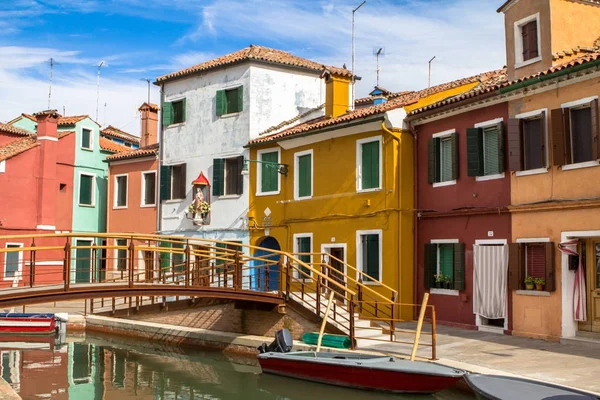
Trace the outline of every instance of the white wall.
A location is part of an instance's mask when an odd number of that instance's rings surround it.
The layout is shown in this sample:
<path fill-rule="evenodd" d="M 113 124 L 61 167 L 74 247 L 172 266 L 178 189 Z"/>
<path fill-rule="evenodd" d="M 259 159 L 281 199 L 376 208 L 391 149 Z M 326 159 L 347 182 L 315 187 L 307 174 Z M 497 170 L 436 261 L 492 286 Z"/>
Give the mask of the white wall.
<path fill-rule="evenodd" d="M 200 228 L 194 225 L 184 214 L 192 199 L 192 182 L 202 170 L 211 183 L 213 178 L 213 159 L 235 157 L 241 155 L 248 159 L 249 153 L 244 147 L 249 140 L 268 128 L 318 106 L 324 102 L 325 90 L 324 83 L 317 74 L 309 74 L 299 71 L 257 64 L 247 63 L 168 83 L 164 87 L 165 101 L 170 102 L 186 97 L 186 123 L 166 127 L 164 131 L 164 158 L 160 164 L 169 165 L 187 163 L 187 196 L 185 200 L 162 202 L 162 232 L 181 232 L 185 234 L 210 238 L 240 240 L 247 243 L 249 234 L 246 227 L 246 217 L 249 201 L 249 175 L 244 176 L 243 196 L 211 197 L 211 224 Z M 237 114 L 216 117 L 216 91 L 235 87 L 244 85 L 243 111 Z M 257 163 L 250 163 L 249 168 L 256 168 Z"/>

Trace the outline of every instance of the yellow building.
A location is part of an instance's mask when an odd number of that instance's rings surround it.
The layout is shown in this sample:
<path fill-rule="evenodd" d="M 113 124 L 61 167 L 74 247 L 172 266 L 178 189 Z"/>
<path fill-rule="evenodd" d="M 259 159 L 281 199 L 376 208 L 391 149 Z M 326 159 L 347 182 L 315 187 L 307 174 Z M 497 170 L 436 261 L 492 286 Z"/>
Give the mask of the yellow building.
<path fill-rule="evenodd" d="M 414 201 L 413 134 L 402 128 L 407 106 L 418 104 L 424 106 L 434 101 L 467 91 L 478 81 L 475 77 L 438 86 L 422 92 L 408 92 L 386 96 L 383 90 L 373 91 L 374 97 L 356 102 L 368 105 L 348 112 L 350 78 L 338 75 L 333 71 L 325 71 L 326 89 L 325 115 L 288 127 L 283 123 L 250 142 L 250 206 L 248 214 L 252 245 L 300 253 L 312 253 L 301 256 L 302 261 L 318 263 L 323 259 L 345 275 L 360 279 L 385 297 L 397 293 L 397 302 L 413 303 Z M 343 276 L 333 274 L 336 279 L 344 280 Z"/>

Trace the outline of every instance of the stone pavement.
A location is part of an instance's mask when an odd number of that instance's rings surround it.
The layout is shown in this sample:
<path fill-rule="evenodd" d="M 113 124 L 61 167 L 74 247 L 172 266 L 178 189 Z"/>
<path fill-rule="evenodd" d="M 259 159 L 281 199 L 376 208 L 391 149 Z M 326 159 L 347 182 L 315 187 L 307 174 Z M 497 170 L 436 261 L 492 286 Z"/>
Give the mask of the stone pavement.
<path fill-rule="evenodd" d="M 437 330 L 437 362 L 474 372 L 517 376 L 559 384 L 593 392 L 600 393 L 600 344 L 566 344 L 477 331 L 454 328 L 438 325 Z M 410 353 L 410 346 L 392 343 L 376 343 L 364 341 L 359 349 L 403 354 Z M 419 349 L 419 356 L 428 357 L 431 349 L 424 347 Z M 431 342 L 426 336 L 422 336 L 425 343 Z"/>

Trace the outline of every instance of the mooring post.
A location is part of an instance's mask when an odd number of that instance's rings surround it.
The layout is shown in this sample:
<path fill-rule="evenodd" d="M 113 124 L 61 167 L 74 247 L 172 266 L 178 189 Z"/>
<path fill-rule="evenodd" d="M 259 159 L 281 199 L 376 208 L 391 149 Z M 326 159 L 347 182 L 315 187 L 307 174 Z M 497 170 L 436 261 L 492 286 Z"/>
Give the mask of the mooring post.
<path fill-rule="evenodd" d="M 355 336 L 354 313 L 355 308 L 354 301 L 354 295 L 352 294 L 350 295 L 349 310 L 349 333 L 351 345 L 351 350 L 355 350 L 356 348 Z"/>
<path fill-rule="evenodd" d="M 67 240 L 65 246 L 63 264 L 63 270 L 64 290 L 66 291 L 70 290 L 69 289 L 71 258 L 71 246 L 69 238 L 67 236 Z"/>
<path fill-rule="evenodd" d="M 432 360 L 436 360 L 437 359 L 436 354 L 436 345 L 437 341 L 436 330 L 436 313 L 435 308 L 436 307 L 432 306 L 432 315 L 431 319 L 432 331 Z"/>
<path fill-rule="evenodd" d="M 191 260 L 191 249 L 189 244 L 189 240 L 188 239 L 187 244 L 185 250 L 184 249 L 185 255 L 185 262 L 184 260 L 185 268 L 185 285 L 184 283 L 185 289 L 189 287 L 190 276 Z"/>

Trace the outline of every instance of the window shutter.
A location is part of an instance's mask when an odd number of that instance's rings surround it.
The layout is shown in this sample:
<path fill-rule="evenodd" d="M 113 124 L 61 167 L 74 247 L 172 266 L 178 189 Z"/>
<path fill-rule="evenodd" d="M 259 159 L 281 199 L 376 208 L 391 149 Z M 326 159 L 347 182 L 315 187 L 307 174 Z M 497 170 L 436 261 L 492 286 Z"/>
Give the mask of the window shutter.
<path fill-rule="evenodd" d="M 522 43 L 523 50 L 522 53 L 523 61 L 525 61 L 529 59 L 529 28 L 528 30 L 529 24 L 526 25 L 521 27 Z"/>
<path fill-rule="evenodd" d="M 278 152 L 273 152 L 271 153 L 265 153 L 261 155 L 261 160 L 264 163 L 260 163 L 261 173 L 261 192 L 268 192 L 277 191 L 278 187 L 278 174 L 277 170 L 274 165 L 269 165 L 266 163 L 270 163 L 274 164 L 278 163 Z"/>
<path fill-rule="evenodd" d="M 525 266 L 526 274 L 535 278 L 545 278 L 546 271 L 545 254 L 545 248 L 543 244 L 530 243 L 525 245 L 525 256 L 526 264 Z"/>
<path fill-rule="evenodd" d="M 379 141 L 375 141 L 373 142 L 365 143 L 361 145 L 362 159 L 362 185 L 361 189 L 379 188 Z"/>
<path fill-rule="evenodd" d="M 510 243 L 509 246 L 509 250 L 508 271 L 509 275 L 508 284 L 510 290 L 518 290 L 522 288 L 523 280 L 524 280 L 523 275 L 524 266 L 522 260 L 521 254 L 522 248 L 522 244 L 516 243 Z"/>
<path fill-rule="evenodd" d="M 311 189 L 311 155 L 307 154 L 299 157 L 298 160 L 298 169 L 299 167 L 298 176 L 298 197 L 312 196 Z"/>
<path fill-rule="evenodd" d="M 456 290 L 465 290 L 465 262 L 464 257 L 465 247 L 464 243 L 455 243 L 454 246 L 454 283 L 453 288 Z"/>
<path fill-rule="evenodd" d="M 505 172 L 505 162 L 504 139 L 504 126 L 503 122 L 499 122 L 497 126 L 497 132 L 498 130 L 497 139 L 497 153 L 498 173 L 502 173 Z"/>
<path fill-rule="evenodd" d="M 238 103 L 238 107 L 237 112 L 239 112 L 243 111 L 243 86 L 241 86 L 237 88 Z"/>
<path fill-rule="evenodd" d="M 428 289 L 434 287 L 434 275 L 437 274 L 437 244 L 425 244 L 424 249 L 424 287 Z"/>
<path fill-rule="evenodd" d="M 565 153 L 565 148 L 564 139 L 565 135 L 563 121 L 563 110 L 560 108 L 551 111 L 552 140 L 553 146 L 553 166 L 559 166 L 564 165 L 566 160 Z"/>
<path fill-rule="evenodd" d="M 529 55 L 527 59 L 531 59 L 539 56 L 537 37 L 537 21 L 535 20 L 530 22 L 527 26 L 529 30 L 527 40 L 528 38 L 528 49 Z"/>
<path fill-rule="evenodd" d="M 214 196 L 220 196 L 224 194 L 224 186 L 225 182 L 224 178 L 225 164 L 225 159 L 213 159 L 213 183 L 212 187 Z"/>
<path fill-rule="evenodd" d="M 310 237 L 301 237 L 297 239 L 297 248 L 299 253 L 310 253 L 310 241 L 311 241 Z M 309 276 L 302 274 L 298 273 L 298 278 L 303 279 L 307 279 L 311 275 L 311 271 L 309 268 L 301 267 L 301 270 Z M 307 255 L 303 255 L 297 256 L 301 261 L 306 263 L 310 263 L 311 259 L 311 255 L 305 254 Z"/>
<path fill-rule="evenodd" d="M 172 171 L 171 166 L 162 165 L 160 168 L 160 200 L 162 201 L 166 200 L 170 200 L 171 196 L 171 173 Z"/>
<path fill-rule="evenodd" d="M 379 235 L 375 234 L 368 234 L 370 235 L 365 235 L 367 256 L 366 274 L 373 278 L 375 280 L 379 280 L 380 259 L 379 258 Z"/>
<path fill-rule="evenodd" d="M 181 122 L 185 122 L 186 120 L 186 98 L 183 98 L 182 101 L 182 118 Z"/>
<path fill-rule="evenodd" d="M 170 254 L 169 250 L 164 252 L 159 253 L 161 272 L 162 273 L 166 272 L 169 269 L 170 265 Z M 160 242 L 159 247 L 168 248 L 172 247 L 170 242 Z"/>
<path fill-rule="evenodd" d="M 436 140 L 437 139 L 433 138 L 428 140 L 428 183 L 432 184 L 437 182 L 436 177 L 437 166 L 436 153 Z"/>
<path fill-rule="evenodd" d="M 216 94 L 216 115 L 219 116 L 223 115 L 227 113 L 226 106 L 226 100 L 225 91 L 223 90 L 218 90 Z"/>
<path fill-rule="evenodd" d="M 545 291 L 551 292 L 555 290 L 555 271 L 554 254 L 555 250 L 553 242 L 544 243 L 545 247 L 545 261 L 546 265 L 545 272 Z"/>
<path fill-rule="evenodd" d="M 483 156 L 482 133 L 482 129 L 478 128 L 467 128 L 467 153 L 468 175 L 474 177 L 483 175 Z"/>
<path fill-rule="evenodd" d="M 179 167 L 181 167 L 181 172 L 180 187 L 178 188 L 179 192 L 179 197 L 177 198 L 185 199 L 186 197 L 186 189 L 187 177 L 186 168 L 187 164 L 183 164 Z"/>
<path fill-rule="evenodd" d="M 591 110 L 591 124 L 592 140 L 593 156 L 593 160 L 596 160 L 600 158 L 600 137 L 599 132 L 598 109 L 598 99 L 594 99 L 590 104 Z"/>
<path fill-rule="evenodd" d="M 170 102 L 164 102 L 162 108 L 162 122 L 163 126 L 167 126 L 173 123 L 173 110 L 172 103 Z"/>
<path fill-rule="evenodd" d="M 458 135 L 457 133 L 453 133 L 452 135 L 451 133 L 451 139 L 452 161 L 452 180 L 456 180 L 458 177 L 458 166 L 459 162 L 458 153 Z"/>
<path fill-rule="evenodd" d="M 508 144 L 509 158 L 509 171 L 521 171 L 523 168 L 522 158 L 521 154 L 522 148 L 522 121 L 518 119 L 510 118 L 509 117 L 507 125 Z"/>
<path fill-rule="evenodd" d="M 237 181 L 238 179 L 236 194 L 240 195 L 243 194 L 243 177 L 242 173 L 244 162 L 244 156 L 240 156 L 238 157 L 237 158 Z"/>
<path fill-rule="evenodd" d="M 79 203 L 86 205 L 92 205 L 92 178 L 89 176 L 82 175 L 80 176 L 79 199 Z"/>

